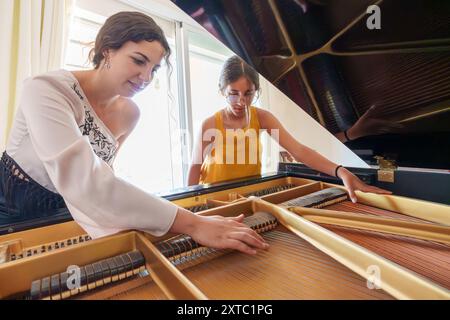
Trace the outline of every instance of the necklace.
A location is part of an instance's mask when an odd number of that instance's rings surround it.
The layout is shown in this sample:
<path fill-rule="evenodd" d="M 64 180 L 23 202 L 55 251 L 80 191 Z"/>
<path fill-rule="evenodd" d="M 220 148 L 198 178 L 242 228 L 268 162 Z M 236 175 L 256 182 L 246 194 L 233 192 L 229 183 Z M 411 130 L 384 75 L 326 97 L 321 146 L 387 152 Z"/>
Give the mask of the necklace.
<path fill-rule="evenodd" d="M 243 117 L 237 117 L 229 110 L 228 106 L 224 111 L 224 128 L 225 126 L 226 128 L 225 123 L 229 124 L 231 129 L 245 129 L 249 127 L 250 125 L 250 114 L 249 109 L 247 106 L 245 109 L 245 113 Z M 238 121 L 236 120 L 241 120 L 239 124 L 237 127 L 235 124 Z M 245 120 L 243 122 L 242 119 L 243 119 Z"/>

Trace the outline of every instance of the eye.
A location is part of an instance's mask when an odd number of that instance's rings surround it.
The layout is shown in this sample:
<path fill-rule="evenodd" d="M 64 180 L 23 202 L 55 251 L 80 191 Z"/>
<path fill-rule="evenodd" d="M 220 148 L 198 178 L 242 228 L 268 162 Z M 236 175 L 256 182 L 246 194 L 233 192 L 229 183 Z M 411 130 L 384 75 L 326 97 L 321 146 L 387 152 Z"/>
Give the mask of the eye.
<path fill-rule="evenodd" d="M 132 57 L 134 58 L 132 58 L 135 64 L 139 66 L 145 65 L 145 61 L 139 59 Z"/>

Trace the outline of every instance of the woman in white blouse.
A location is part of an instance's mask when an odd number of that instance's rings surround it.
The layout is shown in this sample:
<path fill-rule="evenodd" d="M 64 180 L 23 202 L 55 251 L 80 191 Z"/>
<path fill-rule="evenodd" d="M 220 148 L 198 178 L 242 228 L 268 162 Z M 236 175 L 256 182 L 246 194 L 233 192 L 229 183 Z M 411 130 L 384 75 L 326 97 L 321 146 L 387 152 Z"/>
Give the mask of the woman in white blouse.
<path fill-rule="evenodd" d="M 257 250 L 269 247 L 261 237 L 242 223 L 243 216 L 232 218 L 198 216 L 167 201 L 147 193 L 115 176 L 111 166 L 118 150 L 135 126 L 139 116 L 139 109 L 130 98 L 149 85 L 163 58 L 167 64 L 170 53 L 170 48 L 162 31 L 149 16 L 136 12 L 121 12 L 109 18 L 99 32 L 91 57 L 94 66 L 93 70 L 72 72 L 61 70 L 38 76 L 26 81 L 22 97 L 5 152 L 0 163 L 0 224 L 56 214 L 67 207 L 75 221 L 79 224 L 94 238 L 109 235 L 126 229 L 137 229 L 159 236 L 169 232 L 189 234 L 202 245 L 218 248 L 229 248 L 252 254 Z"/>

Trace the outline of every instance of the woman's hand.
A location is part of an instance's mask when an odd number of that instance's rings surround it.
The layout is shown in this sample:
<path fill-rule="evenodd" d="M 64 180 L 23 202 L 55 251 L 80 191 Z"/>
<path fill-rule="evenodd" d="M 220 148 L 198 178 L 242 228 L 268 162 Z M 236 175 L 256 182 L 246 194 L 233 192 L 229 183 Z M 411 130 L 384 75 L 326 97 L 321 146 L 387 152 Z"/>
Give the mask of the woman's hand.
<path fill-rule="evenodd" d="M 381 115 L 380 107 L 374 105 L 367 110 L 361 117 L 347 132 L 347 134 L 351 140 L 354 140 L 364 136 L 379 135 L 389 133 L 394 133 L 398 132 L 403 128 L 402 124 L 392 121 L 388 119 L 382 113 Z"/>
<path fill-rule="evenodd" d="M 367 185 L 357 177 L 345 168 L 342 168 L 338 173 L 338 175 L 342 180 L 349 194 L 349 196 L 352 202 L 355 203 L 357 202 L 357 198 L 355 192 L 357 190 L 364 192 L 368 192 L 380 194 L 392 194 L 392 192 L 373 186 Z"/>
<path fill-rule="evenodd" d="M 257 253 L 256 249 L 267 249 L 268 245 L 261 236 L 244 224 L 242 223 L 244 216 L 242 213 L 240 216 L 236 217 L 208 216 L 198 216 L 202 218 L 200 223 L 191 235 L 194 240 L 208 247 L 212 247 L 220 249 L 234 249 L 249 254 L 255 254 Z"/>
<path fill-rule="evenodd" d="M 234 249 L 249 254 L 257 254 L 256 249 L 267 249 L 269 246 L 261 236 L 241 222 L 245 219 L 243 214 L 237 217 L 207 216 L 196 215 L 189 212 L 184 209 L 179 209 L 177 216 L 171 229 L 172 232 L 183 233 L 190 235 L 195 241 L 204 246 L 219 249 Z"/>

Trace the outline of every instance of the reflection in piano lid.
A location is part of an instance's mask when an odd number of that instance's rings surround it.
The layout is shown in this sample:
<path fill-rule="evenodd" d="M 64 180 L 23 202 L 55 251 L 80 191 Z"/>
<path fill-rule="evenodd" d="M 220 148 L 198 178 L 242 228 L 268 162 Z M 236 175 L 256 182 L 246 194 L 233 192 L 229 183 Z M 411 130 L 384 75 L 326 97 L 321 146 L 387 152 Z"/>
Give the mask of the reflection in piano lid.
<path fill-rule="evenodd" d="M 373 156 L 362 158 L 370 164 L 376 164 L 375 155 L 394 160 L 399 167 L 450 169 L 450 2 L 435 0 L 391 0 L 373 1 L 340 0 L 336 1 L 318 0 L 250 0 L 246 1 L 212 0 L 172 0 L 181 8 L 259 72 L 333 134 L 347 131 L 350 140 L 345 144 L 353 150 L 372 150 Z M 368 29 L 368 21 L 374 13 L 367 8 L 375 3 L 380 9 L 380 29 Z M 397 19 L 400 12 L 403 19 Z"/>

